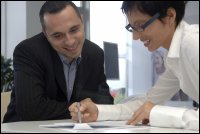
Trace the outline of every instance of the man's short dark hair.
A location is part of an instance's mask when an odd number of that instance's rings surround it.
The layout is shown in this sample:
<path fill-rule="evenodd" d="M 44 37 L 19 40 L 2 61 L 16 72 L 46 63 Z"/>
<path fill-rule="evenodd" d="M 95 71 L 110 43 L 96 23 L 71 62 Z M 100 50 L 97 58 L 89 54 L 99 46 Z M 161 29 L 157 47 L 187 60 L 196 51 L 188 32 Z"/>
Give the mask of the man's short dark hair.
<path fill-rule="evenodd" d="M 46 1 L 43 5 L 40 10 L 39 17 L 40 15 L 40 21 L 43 29 L 45 29 L 44 16 L 45 12 L 46 13 L 54 14 L 57 13 L 61 11 L 65 8 L 67 7 L 65 6 L 71 6 L 75 11 L 80 18 L 81 20 L 81 16 L 79 11 L 77 7 L 73 2 L 69 1 Z"/>
<path fill-rule="evenodd" d="M 159 18 L 160 20 L 165 17 L 166 17 L 167 9 L 170 8 L 174 8 L 176 12 L 176 26 L 178 25 L 183 18 L 185 13 L 185 6 L 187 2 L 185 1 L 124 1 L 121 8 L 123 13 L 127 14 L 129 11 L 136 10 L 140 11 L 142 13 L 147 14 L 151 16 L 155 15 L 156 13 L 160 13 L 160 17 Z"/>

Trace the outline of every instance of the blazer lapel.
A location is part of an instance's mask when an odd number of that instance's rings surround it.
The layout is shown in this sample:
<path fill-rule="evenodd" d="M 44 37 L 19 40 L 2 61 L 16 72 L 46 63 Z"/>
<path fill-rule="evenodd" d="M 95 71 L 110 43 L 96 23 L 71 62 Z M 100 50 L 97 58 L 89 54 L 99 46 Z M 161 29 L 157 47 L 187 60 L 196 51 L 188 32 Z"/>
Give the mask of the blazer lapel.
<path fill-rule="evenodd" d="M 74 86 L 75 86 L 73 93 L 77 98 L 80 98 L 81 92 L 85 92 L 83 91 L 82 91 L 84 87 L 85 83 L 87 80 L 91 71 L 90 67 L 91 67 L 89 60 L 89 59 L 86 48 L 85 49 L 86 45 L 85 43 L 83 49 L 81 56 L 81 60 L 80 64 L 79 64 L 77 69 L 76 78 Z"/>
<path fill-rule="evenodd" d="M 56 80 L 61 89 L 66 96 L 67 96 L 66 85 L 64 73 L 62 61 L 60 59 L 57 53 L 55 52 L 57 51 L 52 50 L 54 51 L 53 54 L 52 59 L 53 57 L 53 65 L 54 67 Z"/>

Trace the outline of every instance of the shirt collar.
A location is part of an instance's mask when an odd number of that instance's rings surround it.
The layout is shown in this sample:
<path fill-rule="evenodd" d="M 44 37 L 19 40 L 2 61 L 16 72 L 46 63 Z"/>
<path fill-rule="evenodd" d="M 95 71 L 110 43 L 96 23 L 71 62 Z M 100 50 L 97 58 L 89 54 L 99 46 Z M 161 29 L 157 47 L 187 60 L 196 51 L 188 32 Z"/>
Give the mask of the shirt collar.
<path fill-rule="evenodd" d="M 179 25 L 177 27 L 173 36 L 170 47 L 168 53 L 167 57 L 172 58 L 179 58 L 180 54 L 180 48 L 182 41 L 182 33 L 185 26 L 188 25 L 185 21 L 181 21 Z"/>
<path fill-rule="evenodd" d="M 67 57 L 62 54 L 58 53 L 59 56 L 62 62 L 62 63 L 66 63 L 66 61 L 68 65 L 69 64 L 69 60 L 66 58 Z M 77 65 L 80 63 L 81 59 L 81 55 L 80 53 L 79 58 L 78 56 L 75 60 Z"/>

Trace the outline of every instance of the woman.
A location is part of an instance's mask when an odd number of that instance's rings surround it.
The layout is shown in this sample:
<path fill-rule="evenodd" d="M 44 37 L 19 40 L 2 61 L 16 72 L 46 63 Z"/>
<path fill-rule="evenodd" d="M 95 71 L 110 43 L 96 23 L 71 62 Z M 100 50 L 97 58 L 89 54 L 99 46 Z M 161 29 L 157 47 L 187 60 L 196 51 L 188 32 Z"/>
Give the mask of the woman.
<path fill-rule="evenodd" d="M 113 105 L 97 105 L 88 99 L 82 101 L 80 109 L 83 115 L 82 117 L 84 122 L 102 120 L 128 120 L 128 124 L 134 125 L 142 121 L 145 125 L 149 122 L 151 126 L 169 127 L 184 128 L 188 129 L 199 130 L 199 110 L 164 106 L 160 105 L 171 98 L 180 89 L 198 103 L 199 103 L 199 25 L 190 25 L 183 21 L 186 3 L 182 1 L 132 1 L 133 2 L 124 1 L 122 5 L 122 10 L 127 16 L 129 23 L 126 27 L 128 31 L 133 32 L 133 40 L 141 40 L 148 49 L 148 50 L 152 52 L 156 50 L 160 47 L 163 47 L 168 50 L 167 56 L 165 58 L 166 71 L 159 78 L 159 79 L 153 88 L 149 90 L 145 98 L 145 99 L 136 100 L 127 102 L 128 103 Z M 69 109 L 73 120 L 77 120 L 77 113 L 76 102 L 69 107 Z"/>

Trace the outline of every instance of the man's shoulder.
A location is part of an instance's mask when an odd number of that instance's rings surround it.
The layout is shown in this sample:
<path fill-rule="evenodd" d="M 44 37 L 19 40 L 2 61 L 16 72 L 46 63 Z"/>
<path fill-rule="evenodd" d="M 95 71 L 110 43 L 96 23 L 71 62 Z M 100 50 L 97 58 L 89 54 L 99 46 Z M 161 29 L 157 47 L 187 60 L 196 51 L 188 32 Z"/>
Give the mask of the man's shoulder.
<path fill-rule="evenodd" d="M 24 40 L 19 43 L 18 45 L 29 45 L 34 44 L 34 46 L 42 44 L 46 43 L 45 44 L 49 42 L 47 40 L 43 33 L 40 33 L 30 38 Z"/>
<path fill-rule="evenodd" d="M 98 46 L 98 45 L 93 42 L 86 39 L 84 44 L 82 52 L 82 56 L 86 56 L 86 54 L 89 58 L 90 56 L 90 59 L 97 60 L 102 59 L 104 54 L 103 49 Z"/>
<path fill-rule="evenodd" d="M 86 38 L 84 44 L 86 48 L 91 50 L 91 49 L 95 51 L 102 51 L 102 48 L 98 47 L 100 46 L 95 43 L 87 39 Z"/>
<path fill-rule="evenodd" d="M 30 38 L 26 39 L 22 41 L 17 45 L 15 49 L 17 50 L 21 48 L 21 49 L 25 49 L 30 51 L 32 50 L 36 51 L 39 50 L 37 51 L 48 49 L 46 48 L 50 46 L 46 38 L 43 33 L 40 33 Z"/>
<path fill-rule="evenodd" d="M 24 40 L 18 44 L 15 48 L 14 52 L 14 56 L 19 54 L 32 56 L 37 57 L 42 57 L 40 58 L 44 57 L 41 55 L 45 55 L 48 54 L 48 56 L 51 52 L 51 47 L 49 43 L 43 33 L 39 33 L 41 34 L 38 34 L 30 38 Z"/>

